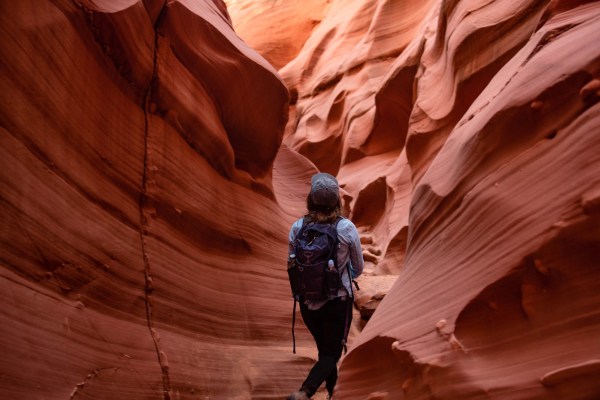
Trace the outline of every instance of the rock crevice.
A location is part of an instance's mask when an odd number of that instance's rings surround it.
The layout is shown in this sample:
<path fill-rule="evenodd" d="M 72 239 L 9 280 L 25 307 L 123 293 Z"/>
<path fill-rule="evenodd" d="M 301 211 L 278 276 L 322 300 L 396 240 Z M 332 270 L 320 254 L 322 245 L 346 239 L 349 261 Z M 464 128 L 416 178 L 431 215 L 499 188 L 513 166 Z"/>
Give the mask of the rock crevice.
<path fill-rule="evenodd" d="M 156 108 L 156 104 L 153 100 L 153 88 L 157 86 L 159 78 L 159 67 L 158 62 L 160 46 L 160 26 L 167 12 L 167 1 L 165 0 L 154 24 L 154 45 L 152 53 L 153 57 L 152 64 L 152 78 L 145 92 L 142 105 L 145 119 L 144 134 L 144 156 L 142 178 L 139 203 L 140 211 L 140 240 L 144 269 L 144 291 L 148 329 L 156 350 L 158 362 L 161 370 L 164 400 L 171 400 L 171 388 L 169 374 L 169 365 L 165 351 L 161 348 L 160 336 L 154 325 L 153 302 L 154 281 L 151 270 L 151 258 L 146 241 L 150 233 L 150 222 L 156 212 L 151 205 L 151 187 L 156 170 L 152 158 L 153 150 L 151 146 L 151 116 Z"/>

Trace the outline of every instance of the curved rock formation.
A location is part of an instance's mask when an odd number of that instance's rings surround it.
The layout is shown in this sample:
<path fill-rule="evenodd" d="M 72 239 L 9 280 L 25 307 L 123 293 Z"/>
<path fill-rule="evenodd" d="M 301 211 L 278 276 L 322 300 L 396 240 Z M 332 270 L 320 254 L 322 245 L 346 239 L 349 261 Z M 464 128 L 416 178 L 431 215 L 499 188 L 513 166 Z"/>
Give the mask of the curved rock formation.
<path fill-rule="evenodd" d="M 291 307 L 283 264 L 289 218 L 276 204 L 271 175 L 287 117 L 288 91 L 271 66 L 234 34 L 220 1 L 151 2 L 58 0 L 3 3 L 0 26 L 5 39 L 2 43 L 0 165 L 1 196 L 0 281 L 2 304 L 0 339 L 3 357 L 0 369 L 0 398 L 40 399 L 266 398 L 280 387 L 295 385 L 295 370 L 311 363 L 292 358 L 289 326 Z M 267 372 L 280 366 L 282 372 L 275 380 Z"/>
<path fill-rule="evenodd" d="M 298 355 L 291 354 L 291 301 L 283 264 L 289 224 L 303 212 L 311 175 L 319 170 L 338 175 L 345 209 L 360 230 L 367 267 L 357 297 L 350 351 L 342 361 L 336 396 L 341 399 L 590 399 L 598 397 L 599 346 L 600 151 L 600 6 L 598 1 L 522 0 L 510 3 L 479 0 L 373 1 L 313 0 L 308 2 L 192 0 L 165 1 L 56 0 L 3 3 L 0 81 L 0 294 L 4 304 L 0 319 L 0 398 L 140 399 L 277 399 L 297 388 L 317 354 L 306 330 L 297 326 Z"/>
<path fill-rule="evenodd" d="M 458 1 L 330 3 L 329 13 L 306 42 L 298 57 L 280 70 L 292 94 L 292 107 L 284 141 L 323 170 L 337 175 L 344 190 L 346 207 L 362 233 L 365 256 L 370 265 L 362 281 L 366 291 L 357 298 L 357 305 L 365 318 L 381 303 L 363 332 L 354 337 L 353 349 L 342 363 L 337 396 L 343 399 L 495 398 L 504 399 L 591 399 L 600 395 L 600 390 L 593 376 L 597 370 L 598 298 L 592 293 L 598 288 L 597 255 L 600 242 L 596 205 L 599 192 L 598 85 L 599 58 L 594 45 L 600 33 L 598 2 L 581 1 L 530 1 L 514 2 Z M 399 273 L 397 282 L 387 296 L 378 282 Z"/>
<path fill-rule="evenodd" d="M 555 15 L 538 28 L 518 53 L 508 61 L 473 102 L 440 145 L 430 141 L 421 155 L 435 154 L 427 168 L 408 156 L 415 186 L 411 202 L 407 255 L 400 277 L 344 359 L 338 393 L 341 398 L 414 399 L 442 398 L 555 399 L 591 399 L 600 395 L 600 389 L 594 376 L 597 361 L 599 332 L 597 259 L 600 246 L 599 215 L 595 206 L 600 188 L 600 112 L 597 80 L 600 66 L 597 52 L 589 51 L 600 38 L 600 7 L 590 4 Z M 375 373 L 365 371 L 375 357 L 382 360 Z M 411 155 L 410 133 L 406 153 Z M 421 118 L 412 121 L 424 128 Z M 421 109 L 418 94 L 415 108 Z"/>
<path fill-rule="evenodd" d="M 234 16 L 233 25 L 235 32 L 249 45 L 258 52 L 277 69 L 281 68 L 298 55 L 304 43 L 326 14 L 329 6 L 329 1 L 319 0 L 290 1 L 285 0 L 225 0 L 230 14 Z"/>

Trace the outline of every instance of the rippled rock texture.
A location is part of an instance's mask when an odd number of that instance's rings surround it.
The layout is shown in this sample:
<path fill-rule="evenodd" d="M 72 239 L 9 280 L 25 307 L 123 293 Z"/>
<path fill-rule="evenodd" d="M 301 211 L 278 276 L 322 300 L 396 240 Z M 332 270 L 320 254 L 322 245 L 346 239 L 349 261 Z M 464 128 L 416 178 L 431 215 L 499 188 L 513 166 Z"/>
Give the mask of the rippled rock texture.
<path fill-rule="evenodd" d="M 388 293 L 375 289 L 356 302 L 364 316 L 376 310 L 342 362 L 338 399 L 591 399 L 600 396 L 598 374 L 600 366 L 600 269 L 600 50 L 600 6 L 599 2 L 378 1 L 370 2 L 331 2 L 330 13 L 312 34 L 297 57 L 279 71 L 292 92 L 293 103 L 284 143 L 313 161 L 318 168 L 337 175 L 346 192 L 346 207 L 362 232 L 366 258 L 371 264 L 365 287 L 374 286 L 383 277 L 398 274 L 398 279 Z"/>
<path fill-rule="evenodd" d="M 283 264 L 289 223 L 302 213 L 310 175 L 319 169 L 337 175 L 342 187 L 345 208 L 359 228 L 368 265 L 358 300 L 350 350 L 341 363 L 337 399 L 594 399 L 600 396 L 600 271 L 600 11 L 600 2 L 523 0 L 514 2 L 470 0 L 378 1 L 236 1 L 232 0 L 134 1 L 53 0 L 3 3 L 1 18 L 0 171 L 0 295 L 4 306 L 0 315 L 0 397 L 36 399 L 278 399 L 297 388 L 317 355 L 305 330 L 297 328 L 299 354 L 291 355 L 291 302 Z"/>
<path fill-rule="evenodd" d="M 263 398 L 283 391 L 281 387 L 295 385 L 295 370 L 311 363 L 292 356 L 289 330 L 291 303 L 284 270 L 286 231 L 291 218 L 277 207 L 272 187 L 272 165 L 278 151 L 287 117 L 288 91 L 273 68 L 234 34 L 223 3 L 216 1 L 134 2 L 58 0 L 3 3 L 0 15 L 2 36 L 0 180 L 1 188 L 0 290 L 3 307 L 0 314 L 2 361 L 0 369 L 0 397 L 8 399 L 122 399 L 205 398 L 236 399 Z"/>

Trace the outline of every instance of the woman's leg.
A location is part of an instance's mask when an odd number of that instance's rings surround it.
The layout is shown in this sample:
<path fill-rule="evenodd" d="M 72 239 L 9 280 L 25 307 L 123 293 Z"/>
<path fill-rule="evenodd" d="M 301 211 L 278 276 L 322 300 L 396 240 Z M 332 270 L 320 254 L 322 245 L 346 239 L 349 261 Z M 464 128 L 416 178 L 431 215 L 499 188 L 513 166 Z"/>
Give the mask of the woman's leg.
<path fill-rule="evenodd" d="M 347 334 L 346 329 L 349 329 L 350 325 L 352 321 L 353 303 L 353 299 L 349 297 L 341 303 L 345 303 L 344 322 L 344 330 L 342 334 L 342 339 L 346 339 L 345 336 Z M 330 374 L 325 380 L 327 392 L 332 396 L 338 377 L 337 361 L 336 364 L 336 368 L 333 369 Z M 341 355 L 341 351 L 338 357 L 338 362 Z"/>
<path fill-rule="evenodd" d="M 301 307 L 302 315 L 307 327 L 315 339 L 319 352 L 319 358 L 316 364 L 314 365 L 302 386 L 302 390 L 306 392 L 309 397 L 313 395 L 322 383 L 327 380 L 327 389 L 332 391 L 337 379 L 337 362 L 340 358 L 342 353 L 342 342 L 345 329 L 347 300 L 342 300 L 338 298 L 326 303 L 323 307 L 318 310 L 308 310 L 305 306 Z"/>
<path fill-rule="evenodd" d="M 318 351 L 320 352 L 324 335 L 323 331 L 324 325 L 322 321 L 321 310 L 323 309 L 315 310 L 311 310 L 304 304 L 300 303 L 300 309 L 303 320 L 305 325 L 313 337 L 317 346 Z"/>
<path fill-rule="evenodd" d="M 326 378 L 325 382 L 327 391 L 330 395 L 332 395 L 336 384 L 337 383 L 338 375 L 337 364 L 335 369 L 331 371 L 330 375 Z"/>

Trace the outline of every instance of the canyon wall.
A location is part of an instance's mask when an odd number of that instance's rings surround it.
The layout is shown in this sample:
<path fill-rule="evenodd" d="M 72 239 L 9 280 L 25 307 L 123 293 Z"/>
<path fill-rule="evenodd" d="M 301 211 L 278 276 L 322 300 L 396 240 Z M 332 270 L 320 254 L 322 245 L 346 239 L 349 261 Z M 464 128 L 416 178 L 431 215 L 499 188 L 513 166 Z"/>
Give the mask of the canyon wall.
<path fill-rule="evenodd" d="M 277 69 L 281 68 L 297 55 L 315 27 L 320 23 L 327 13 L 330 2 L 323 0 L 306 0 L 300 1 L 278 0 L 225 0 L 229 14 L 235 16 L 232 20 L 234 30 L 247 44 L 258 52 L 272 65 Z"/>
<path fill-rule="evenodd" d="M 342 399 L 594 399 L 600 397 L 600 322 L 598 289 L 600 285 L 600 55 L 600 3 L 580 1 L 533 1 L 509 2 L 473 1 L 414 1 L 332 2 L 327 16 L 307 40 L 299 55 L 279 71 L 292 93 L 292 106 L 284 143 L 315 163 L 320 169 L 337 175 L 345 192 L 346 207 L 361 232 L 369 266 L 362 282 L 377 289 L 359 296 L 358 307 L 381 302 L 343 360 L 336 396 Z M 398 279 L 388 293 L 377 288 L 378 280 L 397 275 Z"/>
<path fill-rule="evenodd" d="M 367 265 L 356 304 L 364 319 L 357 312 L 348 354 L 341 360 L 337 399 L 594 399 L 599 397 L 600 349 L 600 85 L 600 2 L 531 0 L 323 1 L 147 0 L 56 0 L 2 3 L 1 24 L 0 164 L 0 295 L 4 304 L 0 317 L 0 398 L 54 399 L 280 399 L 299 386 L 317 354 L 304 327 L 297 326 L 298 355 L 291 354 L 291 302 L 284 266 L 288 225 L 302 213 L 311 175 L 319 169 L 336 175 L 341 183 L 345 210 L 360 230 Z"/>
<path fill-rule="evenodd" d="M 287 230 L 293 218 L 278 206 L 272 185 L 273 166 L 288 115 L 288 91 L 273 68 L 234 34 L 224 4 L 217 1 L 142 2 L 138 1 L 60 1 L 2 2 L 1 88 L 0 181 L 0 295 L 3 306 L 0 315 L 0 399 L 229 399 L 274 398 L 296 385 L 296 375 L 310 366 L 311 358 L 299 359 L 291 353 L 290 327 L 292 303 L 284 270 Z M 299 331 L 300 354 L 309 343 L 307 335 Z"/>

